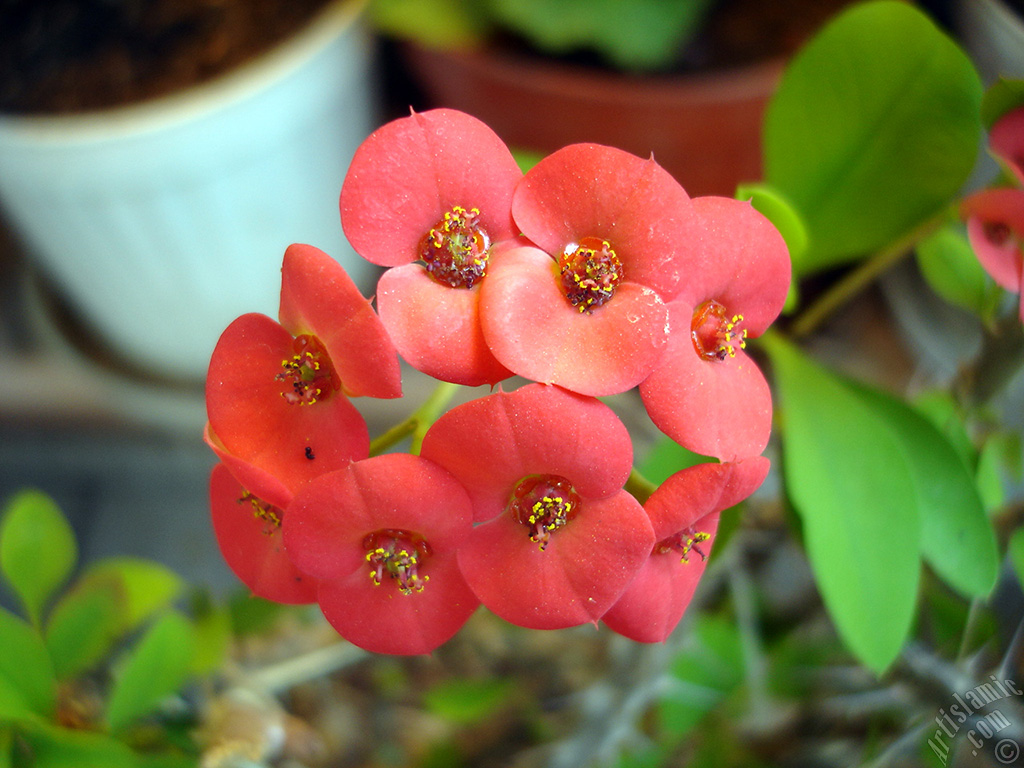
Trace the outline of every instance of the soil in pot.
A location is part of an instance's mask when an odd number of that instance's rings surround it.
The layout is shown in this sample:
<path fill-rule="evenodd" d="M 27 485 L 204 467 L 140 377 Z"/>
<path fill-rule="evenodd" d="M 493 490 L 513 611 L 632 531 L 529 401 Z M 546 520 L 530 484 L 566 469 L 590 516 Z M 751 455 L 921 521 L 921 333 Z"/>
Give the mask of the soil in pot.
<path fill-rule="evenodd" d="M 92 0 L 9 0 L 0 5 L 0 114 L 49 114 L 101 109 L 164 95 L 214 77 L 273 47 L 310 21 L 329 0 Z"/>

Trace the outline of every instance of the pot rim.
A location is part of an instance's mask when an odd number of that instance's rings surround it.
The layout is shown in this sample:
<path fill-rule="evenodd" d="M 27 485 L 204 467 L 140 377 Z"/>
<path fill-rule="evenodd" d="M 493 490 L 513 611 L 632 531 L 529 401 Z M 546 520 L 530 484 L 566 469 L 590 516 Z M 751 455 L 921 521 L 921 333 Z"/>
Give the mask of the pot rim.
<path fill-rule="evenodd" d="M 0 135 L 6 143 L 39 144 L 105 140 L 153 131 L 196 118 L 247 98 L 253 94 L 287 78 L 353 26 L 368 4 L 368 0 L 331 0 L 302 29 L 269 49 L 214 77 L 171 93 L 139 101 L 106 108 L 71 113 L 18 115 L 0 113 Z"/>

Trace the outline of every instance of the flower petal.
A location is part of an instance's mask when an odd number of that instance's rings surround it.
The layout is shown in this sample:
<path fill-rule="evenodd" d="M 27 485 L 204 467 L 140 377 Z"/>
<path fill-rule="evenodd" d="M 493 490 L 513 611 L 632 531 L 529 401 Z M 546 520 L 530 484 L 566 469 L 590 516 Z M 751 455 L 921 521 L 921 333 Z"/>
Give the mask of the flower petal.
<path fill-rule="evenodd" d="M 652 375 L 640 384 L 640 393 L 650 418 L 662 432 L 691 451 L 725 461 L 732 461 L 761 454 L 766 446 L 770 435 L 772 414 L 771 392 L 763 375 L 752 359 L 742 350 L 724 360 L 705 360 L 698 355 L 689 334 L 681 331 L 673 333 L 664 356 Z M 672 304 L 672 323 L 675 328 L 677 316 L 687 327 L 693 310 L 677 301 Z"/>
<path fill-rule="evenodd" d="M 492 243 L 515 236 L 510 210 L 512 192 L 522 173 L 505 144 L 486 124 L 471 116 L 452 109 L 435 109 L 392 121 L 371 134 L 357 150 L 346 175 L 340 197 L 341 220 L 345 234 L 356 251 L 371 262 L 385 266 L 396 266 L 417 260 L 420 241 L 453 205 L 479 209 L 483 227 Z"/>
<path fill-rule="evenodd" d="M 553 534 L 545 550 L 529 538 L 529 530 L 508 513 L 477 527 L 458 553 L 460 567 L 469 585 L 487 608 L 504 619 L 520 626 L 539 629 L 556 629 L 597 621 L 619 597 L 647 557 L 654 540 L 649 521 L 640 504 L 628 493 L 621 491 L 603 499 L 584 499 L 578 515 Z"/>
<path fill-rule="evenodd" d="M 396 398 L 402 395 L 400 367 L 395 348 L 379 318 L 341 265 L 321 250 L 309 245 L 293 244 L 285 252 L 282 271 L 282 288 L 279 318 L 283 326 L 294 336 L 309 334 L 317 336 L 324 345 L 348 395 L 384 398 Z"/>
<path fill-rule="evenodd" d="M 1020 106 L 1003 115 L 992 127 L 989 138 L 989 143 L 991 151 L 1003 160 L 1020 183 L 1024 184 L 1024 106 Z"/>
<path fill-rule="evenodd" d="M 565 147 L 544 158 L 528 172 L 518 186 L 512 204 L 513 216 L 521 231 L 534 243 L 557 258 L 569 244 L 578 243 L 583 236 L 609 240 L 622 264 L 627 281 L 653 288 L 666 300 L 672 299 L 685 278 L 686 250 L 692 238 L 693 221 L 689 198 L 682 186 L 652 159 L 645 160 L 622 150 L 595 144 L 582 143 Z"/>
<path fill-rule="evenodd" d="M 409 264 L 387 270 L 378 283 L 377 299 L 381 318 L 402 357 L 415 368 L 437 379 L 467 386 L 496 383 L 513 375 L 497 361 L 484 341 L 479 315 L 480 284 L 468 289 L 448 287 L 432 279 L 423 267 L 417 264 Z"/>
<path fill-rule="evenodd" d="M 612 410 L 598 400 L 581 396 L 553 386 L 529 384 L 511 393 L 500 392 L 462 404 L 445 414 L 430 427 L 423 441 L 421 455 L 444 467 L 456 477 L 470 494 L 476 521 L 491 520 L 504 510 L 518 481 L 533 474 L 552 474 L 568 478 L 582 497 L 594 499 L 604 498 L 620 490 L 628 477 L 632 466 L 632 444 L 628 431 Z"/>
<path fill-rule="evenodd" d="M 967 218 L 968 235 L 973 249 L 979 261 L 996 283 L 1013 292 L 1021 292 L 1022 278 L 1024 271 L 1024 190 L 1009 188 L 995 188 L 975 193 L 964 200 L 961 207 L 962 215 Z"/>
<path fill-rule="evenodd" d="M 206 383 L 206 402 L 210 426 L 227 451 L 277 477 L 290 489 L 322 473 L 345 466 L 352 461 L 365 458 L 369 449 L 368 431 L 363 417 L 340 391 L 313 403 L 301 405 L 288 402 L 282 395 L 282 382 L 275 377 L 282 371 L 281 361 L 292 356 L 292 336 L 268 316 L 253 313 L 238 317 L 222 334 L 212 356 Z"/>
<path fill-rule="evenodd" d="M 790 284 L 791 264 L 785 241 L 769 220 L 753 208 L 750 203 L 729 198 L 709 196 L 694 198 L 691 202 L 699 223 L 695 228 L 695 238 L 692 244 L 694 263 L 676 298 L 681 303 L 696 307 L 708 300 L 716 300 L 728 309 L 729 314 L 742 314 L 750 336 L 759 336 L 781 312 Z"/>
<path fill-rule="evenodd" d="M 668 310 L 655 291 L 634 283 L 619 283 L 611 299 L 591 312 L 581 312 L 564 297 L 556 265 L 547 254 L 533 247 L 519 247 L 494 256 L 481 292 L 481 320 L 485 337 L 496 358 L 515 373 L 538 382 L 556 384 L 582 394 L 601 396 L 625 392 L 647 377 L 659 361 L 668 337 Z"/>
<path fill-rule="evenodd" d="M 216 538 L 226 563 L 244 584 L 257 596 L 280 603 L 295 604 L 316 602 L 316 581 L 297 570 L 288 557 L 283 545 L 280 527 L 256 516 L 243 488 L 222 463 L 212 469 L 210 480 L 210 500 L 212 521 Z"/>

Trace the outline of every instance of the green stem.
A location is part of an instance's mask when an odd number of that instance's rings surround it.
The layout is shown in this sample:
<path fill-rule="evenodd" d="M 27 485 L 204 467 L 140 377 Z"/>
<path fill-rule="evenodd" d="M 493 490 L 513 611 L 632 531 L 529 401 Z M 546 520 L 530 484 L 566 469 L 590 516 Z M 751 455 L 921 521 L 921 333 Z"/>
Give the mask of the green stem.
<path fill-rule="evenodd" d="M 635 497 L 643 505 L 657 488 L 657 485 L 646 478 L 634 467 L 631 471 L 629 476 L 625 484 L 625 490 Z"/>
<path fill-rule="evenodd" d="M 369 456 L 379 455 L 411 435 L 412 441 L 410 452 L 418 455 L 426 432 L 437 419 L 450 401 L 460 385 L 445 382 L 441 382 L 428 399 L 421 404 L 409 417 L 389 429 L 371 441 Z"/>
<path fill-rule="evenodd" d="M 831 287 L 795 319 L 790 328 L 791 336 L 795 339 L 806 337 L 812 333 L 840 307 L 850 300 L 882 274 L 911 252 L 915 246 L 947 220 L 949 214 L 944 210 L 939 214 L 932 217 L 902 237 L 894 241 L 857 266 Z"/>

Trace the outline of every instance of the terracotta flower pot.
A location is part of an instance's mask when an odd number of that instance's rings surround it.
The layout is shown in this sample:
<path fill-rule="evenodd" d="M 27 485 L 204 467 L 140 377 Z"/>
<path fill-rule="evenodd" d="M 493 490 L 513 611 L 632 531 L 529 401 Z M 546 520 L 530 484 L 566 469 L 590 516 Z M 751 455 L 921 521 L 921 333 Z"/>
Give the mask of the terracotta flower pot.
<path fill-rule="evenodd" d="M 785 63 L 781 58 L 739 68 L 704 74 L 646 77 L 607 73 L 495 49 L 459 52 L 439 50 L 408 44 L 402 49 L 411 73 L 435 106 L 446 106 L 469 112 L 489 124 L 511 147 L 550 152 L 572 142 L 589 141 L 618 147 L 642 156 L 651 155 L 677 178 L 691 195 L 715 194 L 732 195 L 738 182 L 758 180 L 761 176 L 761 121 L 766 104 L 780 77 Z"/>

